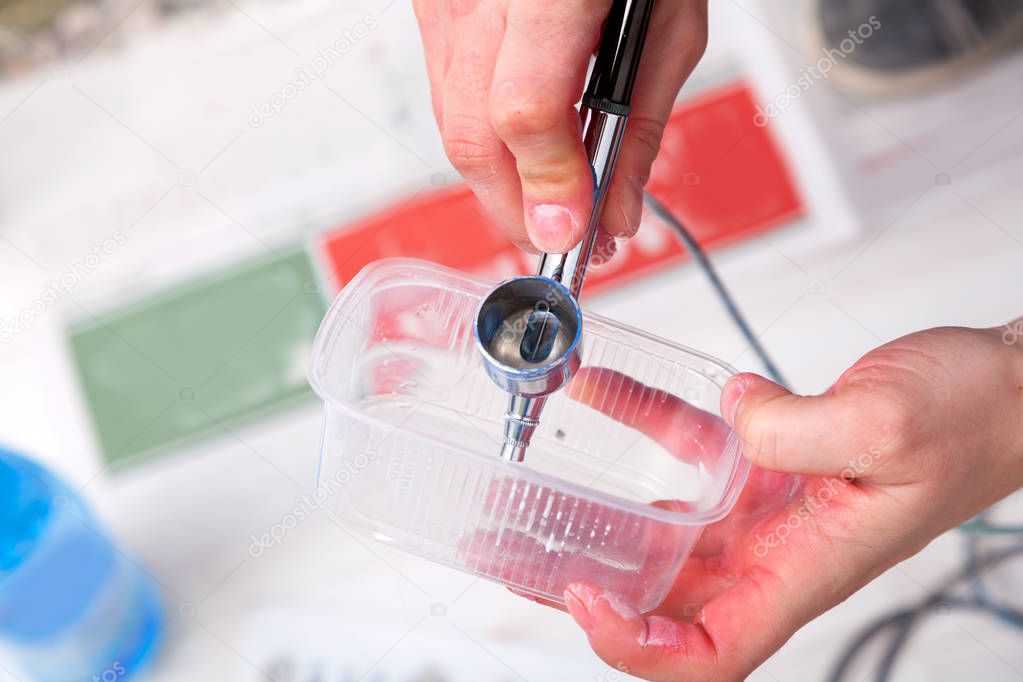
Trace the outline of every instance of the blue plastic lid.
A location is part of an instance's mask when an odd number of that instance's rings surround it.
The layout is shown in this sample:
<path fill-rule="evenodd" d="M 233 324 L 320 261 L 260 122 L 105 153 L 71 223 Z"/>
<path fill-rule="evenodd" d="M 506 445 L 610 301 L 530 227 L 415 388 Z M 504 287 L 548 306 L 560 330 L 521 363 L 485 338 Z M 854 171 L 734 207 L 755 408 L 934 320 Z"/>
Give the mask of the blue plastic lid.
<path fill-rule="evenodd" d="M 114 549 L 102 532 L 94 527 L 74 492 L 43 468 L 7 450 L 0 449 L 0 634 L 21 641 L 42 640 L 53 636 L 75 625 L 86 613 L 108 581 L 115 566 Z"/>
<path fill-rule="evenodd" d="M 55 494 L 50 488 L 48 474 L 36 465 L 8 451 L 0 449 L 0 577 L 18 568 L 31 553 L 34 546 L 43 532 L 52 513 Z"/>

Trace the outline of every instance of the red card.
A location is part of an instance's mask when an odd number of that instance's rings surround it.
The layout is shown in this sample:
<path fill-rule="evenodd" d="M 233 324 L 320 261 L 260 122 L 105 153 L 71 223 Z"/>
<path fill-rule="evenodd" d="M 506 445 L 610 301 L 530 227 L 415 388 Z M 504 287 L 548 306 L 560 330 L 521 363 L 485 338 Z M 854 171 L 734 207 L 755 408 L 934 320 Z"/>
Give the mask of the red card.
<path fill-rule="evenodd" d="M 670 120 L 647 188 L 687 225 L 701 244 L 713 248 L 786 223 L 802 215 L 803 206 L 781 152 L 771 135 L 770 128 L 754 125 L 755 106 L 750 88 L 742 82 L 712 91 L 678 105 Z M 332 279 L 340 288 L 365 265 L 383 257 L 404 256 L 428 260 L 497 280 L 534 271 L 537 257 L 523 253 L 505 239 L 467 188 L 461 186 L 422 193 L 327 234 L 323 242 Z M 584 294 L 592 295 L 682 259 L 685 253 L 675 236 L 655 221 L 648 219 L 641 230 L 609 263 L 590 272 Z"/>

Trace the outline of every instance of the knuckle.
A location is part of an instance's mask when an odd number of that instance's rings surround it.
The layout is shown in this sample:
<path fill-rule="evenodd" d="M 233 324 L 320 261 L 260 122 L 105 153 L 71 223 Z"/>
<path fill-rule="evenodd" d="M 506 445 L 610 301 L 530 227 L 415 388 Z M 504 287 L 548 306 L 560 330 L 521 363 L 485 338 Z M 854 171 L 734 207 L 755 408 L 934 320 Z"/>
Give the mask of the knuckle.
<path fill-rule="evenodd" d="M 682 46 L 680 56 L 689 70 L 696 65 L 705 53 L 708 42 L 708 3 L 689 3 L 686 20 L 677 22 L 673 27 L 673 32 L 670 44 Z"/>
<path fill-rule="evenodd" d="M 667 122 L 648 117 L 636 116 L 629 120 L 626 131 L 631 144 L 636 145 L 644 151 L 646 157 L 652 160 L 657 157 Z"/>
<path fill-rule="evenodd" d="M 702 58 L 705 54 L 709 39 L 708 32 L 705 27 L 707 19 L 706 14 L 706 8 L 704 6 L 701 25 L 703 28 L 692 35 L 686 44 L 686 52 L 685 56 L 688 64 L 695 66 Z"/>
<path fill-rule="evenodd" d="M 527 97 L 500 97 L 491 101 L 490 114 L 499 135 L 504 139 L 513 141 L 533 137 L 543 137 L 555 134 L 565 119 L 566 113 L 564 109 L 549 97 L 537 94 Z"/>
<path fill-rule="evenodd" d="M 880 398 L 872 407 L 871 417 L 876 427 L 876 437 L 884 449 L 896 453 L 905 453 L 910 451 L 915 447 L 916 439 L 916 420 L 917 411 L 909 402 L 893 397 Z"/>
<path fill-rule="evenodd" d="M 522 182 L 528 192 L 546 195 L 577 184 L 581 175 L 577 159 L 570 157 L 563 158 L 546 160 L 540 163 L 531 163 L 527 160 L 519 159 L 519 173 Z"/>
<path fill-rule="evenodd" d="M 481 122 L 464 120 L 452 121 L 446 116 L 443 140 L 445 153 L 452 164 L 465 178 L 472 180 L 485 180 L 497 174 L 503 155 L 503 147 L 493 139 L 493 134 L 487 125 Z"/>

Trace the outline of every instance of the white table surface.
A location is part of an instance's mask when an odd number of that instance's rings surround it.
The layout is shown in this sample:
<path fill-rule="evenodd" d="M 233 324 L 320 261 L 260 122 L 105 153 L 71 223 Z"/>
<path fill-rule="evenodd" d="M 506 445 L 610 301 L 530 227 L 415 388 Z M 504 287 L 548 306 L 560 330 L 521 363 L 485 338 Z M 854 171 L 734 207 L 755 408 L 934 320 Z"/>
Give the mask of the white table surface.
<path fill-rule="evenodd" d="M 258 557 L 250 555 L 251 535 L 266 532 L 313 486 L 321 410 L 309 404 L 131 473 L 93 478 L 101 466 L 75 389 L 61 333 L 63 316 L 57 311 L 0 350 L 0 434 L 4 441 L 43 459 L 81 486 L 117 536 L 163 586 L 168 617 L 162 649 L 147 680 L 258 680 L 278 648 L 340 660 L 377 661 L 372 671 L 393 670 L 424 651 L 438 651 L 456 679 L 621 680 L 595 658 L 569 618 L 515 597 L 500 587 L 429 564 L 354 535 L 322 513 L 306 520 Z M 423 82 L 410 11 L 402 2 L 382 11 L 370 3 L 346 3 L 336 21 L 346 26 L 368 12 L 382 12 L 365 54 L 354 51 L 330 76 L 333 88 L 357 88 L 365 115 L 347 109 L 323 88 L 303 94 L 273 126 L 245 127 L 249 104 L 274 89 L 242 83 L 254 57 L 275 65 L 278 83 L 331 35 L 322 3 L 304 2 L 291 9 L 258 5 L 232 23 L 234 49 L 214 52 L 197 28 L 194 64 L 173 62 L 183 38 L 171 34 L 138 49 L 133 62 L 99 55 L 39 84 L 31 78 L 0 87 L 0 145 L 17 163 L 1 171 L 0 287 L 5 320 L 38 290 L 42 276 L 29 260 L 59 264 L 113 224 L 129 223 L 166 190 L 171 194 L 143 218 L 153 234 L 126 247 L 124 263 L 145 263 L 148 253 L 175 242 L 184 217 L 197 215 L 187 188 L 175 183 L 181 172 L 200 168 L 197 185 L 269 235 L 276 229 L 266 215 L 288 214 L 296 204 L 347 216 L 428 180 L 432 172 L 449 172 L 427 113 L 408 106 L 426 95 Z M 721 273 L 776 361 L 799 392 L 822 391 L 856 358 L 875 345 L 911 331 L 941 324 L 995 325 L 1023 313 L 1023 195 L 1017 190 L 1021 178 L 995 173 L 978 183 L 936 186 L 930 173 L 919 178 L 923 198 L 851 240 L 807 244 L 800 232 L 821 229 L 814 221 L 716 254 Z M 752 680 L 820 680 L 853 633 L 877 614 L 920 598 L 960 561 L 961 538 L 950 534 L 888 572 L 839 607 L 802 629 Z M 596 311 L 728 360 L 743 370 L 758 367 L 697 269 L 679 266 L 591 302 Z M 1018 635 L 989 619 L 954 612 L 927 625 L 901 660 L 898 679 L 1015 679 L 1023 676 L 1023 652 Z M 74 294 L 87 297 L 130 276 L 133 267 L 116 265 Z M 1023 568 L 993 573 L 994 588 L 1018 595 Z M 176 152 L 169 166 L 140 143 L 141 136 Z M 159 113 L 177 95 L 210 105 Z M 289 55 L 253 19 L 298 46 L 299 56 Z M 99 113 L 70 84 L 87 91 L 123 124 Z M 1004 504 L 1005 519 L 1023 515 L 1023 494 Z M 216 237 L 225 245 L 251 241 L 251 235 Z M 346 148 L 358 149 L 363 166 L 344 159 Z M 252 191 L 271 198 L 250 212 Z M 378 124 L 392 108 L 403 122 Z M 155 103 L 148 97 L 160 89 L 171 93 Z M 280 159 L 276 169 L 259 166 L 267 158 Z M 325 200 L 333 186 L 348 189 Z"/>

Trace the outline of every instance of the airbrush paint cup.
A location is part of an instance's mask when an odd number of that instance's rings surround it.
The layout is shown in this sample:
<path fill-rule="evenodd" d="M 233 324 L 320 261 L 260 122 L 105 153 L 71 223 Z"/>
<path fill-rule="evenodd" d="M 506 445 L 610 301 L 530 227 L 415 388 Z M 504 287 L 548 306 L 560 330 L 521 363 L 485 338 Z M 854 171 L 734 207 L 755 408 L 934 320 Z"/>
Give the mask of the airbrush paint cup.
<path fill-rule="evenodd" d="M 543 277 L 522 277 L 503 282 L 493 289 L 481 302 L 477 312 L 474 336 L 479 352 L 488 359 L 483 368 L 495 383 L 507 392 L 526 397 L 541 397 L 560 389 L 578 369 L 582 330 L 582 315 L 578 305 L 566 288 L 559 283 Z"/>

